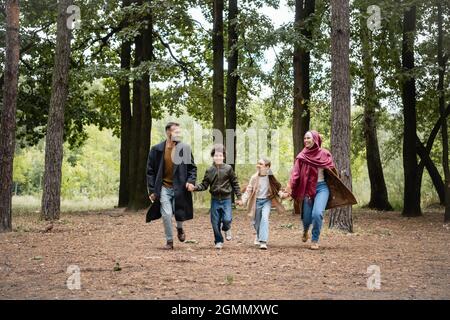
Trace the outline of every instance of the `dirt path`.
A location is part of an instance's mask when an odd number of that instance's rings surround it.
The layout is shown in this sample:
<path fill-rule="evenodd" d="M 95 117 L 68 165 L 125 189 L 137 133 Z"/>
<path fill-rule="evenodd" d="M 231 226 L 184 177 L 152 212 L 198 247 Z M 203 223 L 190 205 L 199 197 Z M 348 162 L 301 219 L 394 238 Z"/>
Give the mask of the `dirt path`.
<path fill-rule="evenodd" d="M 443 212 L 425 212 L 424 217 L 409 219 L 401 217 L 399 213 L 379 213 L 367 211 L 354 211 L 355 234 L 350 235 L 328 230 L 326 217 L 320 251 L 310 251 L 308 244 L 301 243 L 301 230 L 298 216 L 271 214 L 269 250 L 261 251 L 253 245 L 254 236 L 249 217 L 242 211 L 235 211 L 233 224 L 234 240 L 226 243 L 222 252 L 214 249 L 209 217 L 204 210 L 197 210 L 195 219 L 185 224 L 189 243 L 175 242 L 175 250 L 169 253 L 161 249 L 164 243 L 162 221 L 144 224 L 144 212 L 133 214 L 113 210 L 75 214 L 64 214 L 51 232 L 42 233 L 45 223 L 22 216 L 15 218 L 15 233 L 0 234 L 0 299 L 24 298 L 31 299 L 263 299 L 450 299 L 450 226 L 442 224 Z M 78 265 L 81 271 L 81 290 L 69 290 L 66 285 L 68 265 Z M 372 291 L 367 288 L 367 268 L 371 265 L 379 265 L 381 273 L 381 289 Z M 113 271 L 117 261 L 122 270 Z"/>

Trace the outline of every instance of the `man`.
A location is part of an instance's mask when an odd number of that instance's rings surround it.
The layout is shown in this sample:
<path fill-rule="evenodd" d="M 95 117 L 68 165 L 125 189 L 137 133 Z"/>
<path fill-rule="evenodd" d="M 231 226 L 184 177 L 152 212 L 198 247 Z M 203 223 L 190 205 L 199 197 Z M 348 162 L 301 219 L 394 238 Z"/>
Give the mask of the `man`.
<path fill-rule="evenodd" d="M 181 142 L 181 138 L 182 134 L 180 124 L 173 122 L 169 122 L 165 128 L 167 139 L 164 141 L 152 147 L 149 153 L 147 165 L 147 181 L 149 198 L 153 203 L 148 212 L 147 218 L 147 222 L 158 219 L 162 216 L 165 231 L 166 241 L 166 245 L 164 248 L 169 250 L 173 249 L 173 239 L 172 218 L 173 214 L 177 223 L 177 234 L 179 241 L 184 242 L 186 237 L 183 227 L 183 221 L 189 220 L 193 218 L 193 208 L 192 193 L 187 190 L 188 186 L 196 182 L 196 168 L 190 146 Z"/>

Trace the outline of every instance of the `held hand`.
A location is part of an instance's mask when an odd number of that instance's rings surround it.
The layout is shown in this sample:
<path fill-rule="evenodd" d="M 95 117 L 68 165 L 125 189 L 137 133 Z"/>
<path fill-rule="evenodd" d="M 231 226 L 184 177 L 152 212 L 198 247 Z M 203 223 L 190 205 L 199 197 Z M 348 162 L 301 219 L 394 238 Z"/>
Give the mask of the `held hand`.
<path fill-rule="evenodd" d="M 153 203 L 156 199 L 156 196 L 153 192 L 150 196 L 149 194 L 149 198 Z"/>
<path fill-rule="evenodd" d="M 290 197 L 291 195 L 291 194 L 285 191 L 281 191 L 279 192 L 279 196 L 281 199 L 285 199 Z"/>
<path fill-rule="evenodd" d="M 195 190 L 195 186 L 193 184 L 187 183 L 186 182 L 186 187 L 189 192 L 193 192 Z"/>
<path fill-rule="evenodd" d="M 284 192 L 288 194 L 289 195 L 291 195 L 292 191 L 292 190 L 289 184 L 285 189 Z"/>
<path fill-rule="evenodd" d="M 243 201 L 241 200 L 237 200 L 236 203 L 238 206 L 243 206 Z"/>

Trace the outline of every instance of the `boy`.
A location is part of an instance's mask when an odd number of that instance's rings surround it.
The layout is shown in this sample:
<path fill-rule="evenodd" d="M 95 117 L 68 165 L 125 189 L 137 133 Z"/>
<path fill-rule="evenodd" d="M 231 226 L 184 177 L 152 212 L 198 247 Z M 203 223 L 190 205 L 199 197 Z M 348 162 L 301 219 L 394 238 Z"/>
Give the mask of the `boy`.
<path fill-rule="evenodd" d="M 236 204 L 242 206 L 241 193 L 238 181 L 234 171 L 232 167 L 224 162 L 225 154 L 225 148 L 222 144 L 214 145 L 211 154 L 214 164 L 206 170 L 202 183 L 194 185 L 189 183 L 188 188 L 189 191 L 204 191 L 209 188 L 211 195 L 211 221 L 214 233 L 215 241 L 215 249 L 222 249 L 224 241 L 221 230 L 225 232 L 227 242 L 232 239 L 231 233 L 232 211 L 231 204 L 231 196 L 234 191 L 237 198 Z"/>

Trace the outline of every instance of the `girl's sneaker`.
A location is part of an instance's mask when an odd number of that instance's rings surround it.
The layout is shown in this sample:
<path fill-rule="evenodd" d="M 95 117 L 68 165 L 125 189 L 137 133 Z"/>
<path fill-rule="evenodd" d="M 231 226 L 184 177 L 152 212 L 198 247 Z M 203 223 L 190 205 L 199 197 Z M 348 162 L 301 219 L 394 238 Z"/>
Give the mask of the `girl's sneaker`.
<path fill-rule="evenodd" d="M 260 242 L 260 249 L 263 250 L 267 250 L 267 244 L 264 242 Z"/>
<path fill-rule="evenodd" d="M 215 248 L 218 249 L 222 249 L 223 245 L 223 243 L 219 242 L 215 244 Z"/>
<path fill-rule="evenodd" d="M 230 229 L 226 231 L 225 232 L 226 240 L 228 241 L 232 240 L 232 238 L 231 229 Z"/>
<path fill-rule="evenodd" d="M 319 248 L 319 244 L 317 242 L 313 242 L 311 245 L 310 249 L 313 250 L 318 250 Z"/>
<path fill-rule="evenodd" d="M 254 242 L 255 245 L 260 245 L 260 241 L 258 240 L 258 236 L 256 236 Z"/>

